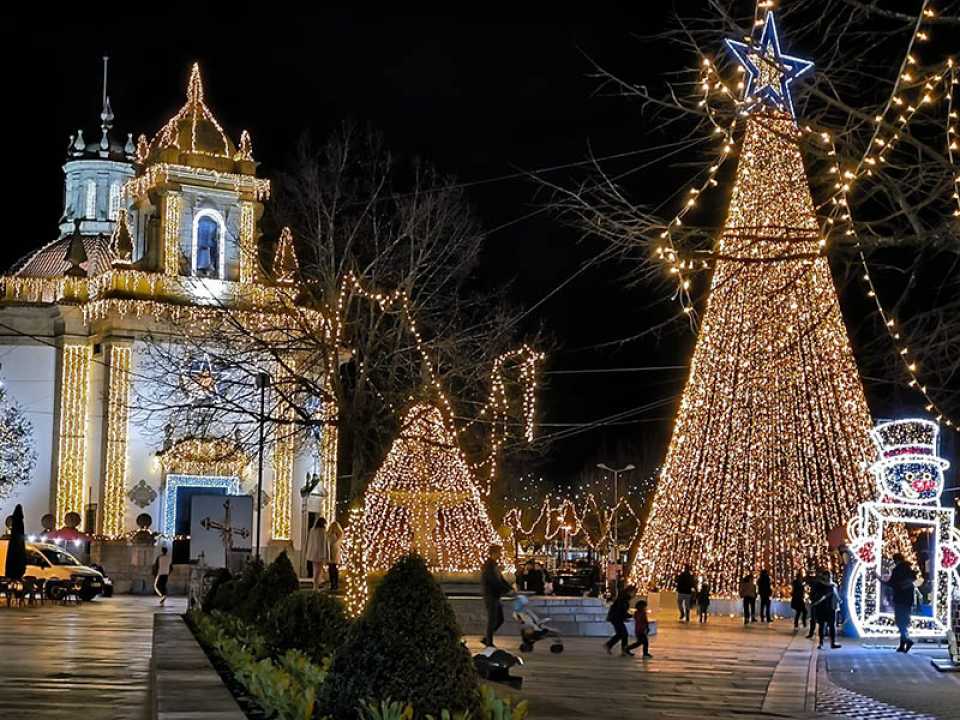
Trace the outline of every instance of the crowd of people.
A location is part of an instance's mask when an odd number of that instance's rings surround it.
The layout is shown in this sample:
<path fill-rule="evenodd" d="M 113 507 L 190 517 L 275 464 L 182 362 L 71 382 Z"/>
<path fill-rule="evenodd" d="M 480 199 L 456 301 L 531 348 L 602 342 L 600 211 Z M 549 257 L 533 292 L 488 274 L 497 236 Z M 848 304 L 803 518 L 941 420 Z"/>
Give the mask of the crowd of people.
<path fill-rule="evenodd" d="M 808 630 L 806 637 L 811 640 L 816 636 L 818 649 L 823 647 L 824 640 L 829 638 L 831 649 L 842 647 L 837 641 L 838 616 L 843 608 L 840 592 L 831 572 L 824 568 L 797 573 L 791 584 L 790 602 L 795 632 L 802 627 Z M 902 554 L 893 555 L 893 568 L 884 581 L 893 609 L 900 640 L 897 652 L 908 652 L 914 643 L 909 635 L 911 612 L 914 605 L 918 574 Z M 649 658 L 648 645 L 649 623 L 646 600 L 637 600 L 634 613 L 636 643 L 629 644 L 627 622 L 630 616 L 629 608 L 636 591 L 632 585 L 621 589 L 610 607 L 607 619 L 614 627 L 614 634 L 604 643 L 608 654 L 619 643 L 623 655 L 633 655 L 632 649 L 643 646 L 643 657 Z M 768 570 L 763 568 L 755 580 L 751 573 L 740 577 L 739 588 L 744 625 L 757 623 L 757 603 L 759 599 L 759 623 L 773 622 L 772 605 L 775 583 Z M 696 608 L 699 623 L 707 623 L 712 589 L 706 579 L 698 578 L 689 564 L 675 578 L 679 623 L 690 623 L 691 609 Z"/>

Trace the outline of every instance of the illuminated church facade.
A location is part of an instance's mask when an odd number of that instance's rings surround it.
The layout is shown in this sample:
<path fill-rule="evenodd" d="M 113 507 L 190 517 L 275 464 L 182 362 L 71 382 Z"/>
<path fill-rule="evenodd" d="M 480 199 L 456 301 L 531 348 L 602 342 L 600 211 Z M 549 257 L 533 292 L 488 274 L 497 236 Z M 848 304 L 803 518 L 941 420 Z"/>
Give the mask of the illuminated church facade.
<path fill-rule="evenodd" d="M 276 246 L 273 264 L 262 261 L 274 244 L 261 242 L 260 220 L 271 183 L 258 177 L 249 135 L 244 131 L 235 145 L 206 105 L 199 67 L 192 67 L 185 105 L 152 137 L 114 139 L 112 108 L 104 90 L 99 141 L 85 141 L 82 131 L 71 137 L 65 164 L 64 208 L 59 237 L 23 259 L 0 280 L 0 373 L 10 396 L 20 404 L 31 422 L 38 460 L 35 476 L 19 483 L 9 498 L 0 499 L 0 511 L 6 517 L 17 503 L 23 504 L 28 534 L 41 532 L 41 518 L 50 513 L 59 529 L 73 512 L 81 515 L 83 530 L 106 539 L 124 538 L 137 529 L 137 518 L 147 512 L 155 530 L 168 540 L 190 531 L 183 515 L 190 492 L 211 490 L 231 495 L 257 494 L 257 446 L 240 442 L 232 433 L 199 435 L 177 424 L 139 421 L 134 412 L 137 397 L 156 392 L 155 368 L 148 368 L 153 338 L 181 334 L 184 328 L 230 312 L 265 319 L 296 291 L 296 256 L 288 232 Z M 261 545 L 301 549 L 309 513 L 332 517 L 336 508 L 336 429 L 333 421 L 304 436 L 269 443 L 264 461 L 263 494 L 252 505 L 260 513 Z M 335 418 L 335 407 L 323 407 L 324 418 Z M 313 489 L 299 492 L 308 477 L 314 478 Z"/>

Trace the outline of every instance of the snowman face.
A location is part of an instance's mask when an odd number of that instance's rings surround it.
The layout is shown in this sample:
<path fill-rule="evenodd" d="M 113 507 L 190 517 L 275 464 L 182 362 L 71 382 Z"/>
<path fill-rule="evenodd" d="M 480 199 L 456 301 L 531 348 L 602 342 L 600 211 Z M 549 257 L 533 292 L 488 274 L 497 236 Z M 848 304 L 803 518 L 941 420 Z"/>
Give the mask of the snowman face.
<path fill-rule="evenodd" d="M 911 459 L 883 465 L 874 469 L 877 474 L 882 495 L 890 496 L 897 501 L 912 503 L 926 503 L 936 500 L 942 491 L 944 482 L 943 470 L 939 464 L 918 459 Z"/>

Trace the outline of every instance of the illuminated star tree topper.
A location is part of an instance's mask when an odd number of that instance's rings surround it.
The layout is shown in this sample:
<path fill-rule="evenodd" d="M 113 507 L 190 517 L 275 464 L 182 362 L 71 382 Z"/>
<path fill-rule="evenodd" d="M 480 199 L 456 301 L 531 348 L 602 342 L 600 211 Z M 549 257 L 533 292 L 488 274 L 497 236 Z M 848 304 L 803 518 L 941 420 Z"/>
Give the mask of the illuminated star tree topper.
<path fill-rule="evenodd" d="M 748 44 L 727 39 L 727 45 L 747 72 L 748 76 L 744 97 L 748 110 L 758 104 L 765 104 L 789 113 L 795 120 L 795 115 L 790 86 L 793 81 L 809 72 L 814 66 L 813 62 L 782 53 L 774 13 L 767 12 L 761 37 L 758 45 Z"/>

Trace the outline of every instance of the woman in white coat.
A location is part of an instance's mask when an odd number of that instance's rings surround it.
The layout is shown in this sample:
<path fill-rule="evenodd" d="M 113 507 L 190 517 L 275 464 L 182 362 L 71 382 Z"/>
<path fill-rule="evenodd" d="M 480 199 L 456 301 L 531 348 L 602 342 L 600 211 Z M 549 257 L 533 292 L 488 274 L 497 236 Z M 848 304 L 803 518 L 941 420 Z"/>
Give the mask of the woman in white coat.
<path fill-rule="evenodd" d="M 312 565 L 314 590 L 319 590 L 322 576 L 326 581 L 327 570 L 330 559 L 330 547 L 325 518 L 321 517 L 316 520 L 308 535 L 306 546 L 306 558 Z"/>

